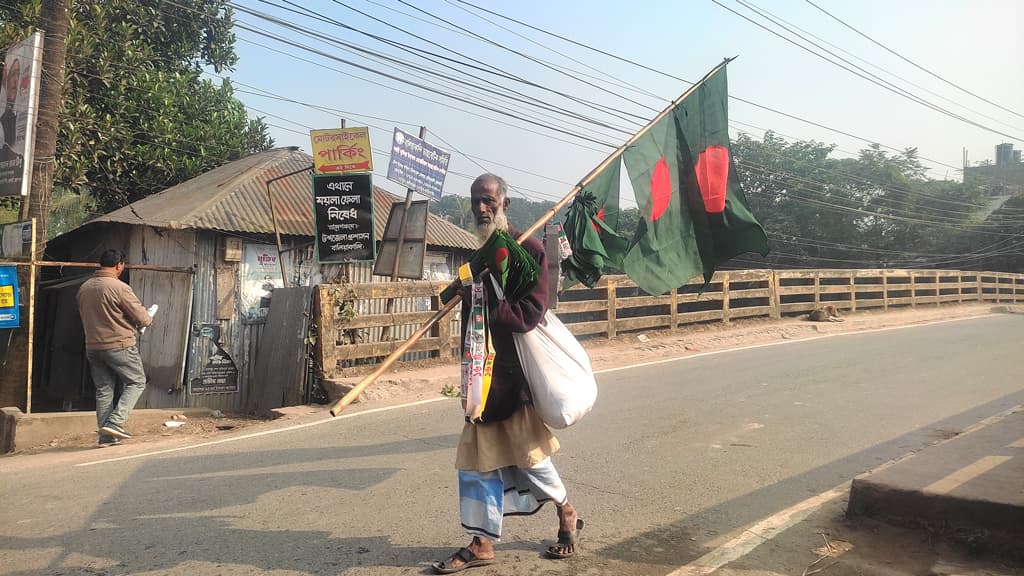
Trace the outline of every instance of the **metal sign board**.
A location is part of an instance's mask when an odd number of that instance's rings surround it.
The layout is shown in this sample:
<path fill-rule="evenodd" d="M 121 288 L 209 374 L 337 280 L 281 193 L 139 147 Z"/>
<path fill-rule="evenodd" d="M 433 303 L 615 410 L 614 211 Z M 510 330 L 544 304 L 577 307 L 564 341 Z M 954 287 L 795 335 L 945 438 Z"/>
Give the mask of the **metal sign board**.
<path fill-rule="evenodd" d="M 19 294 L 16 266 L 0 266 L 0 328 L 16 328 L 20 327 Z"/>
<path fill-rule="evenodd" d="M 0 258 L 11 260 L 29 260 L 32 256 L 31 252 L 32 248 L 33 229 L 31 220 L 0 225 Z"/>
<path fill-rule="evenodd" d="M 387 178 L 392 181 L 438 200 L 442 198 L 442 190 L 450 158 L 450 153 L 395 127 Z"/>
<path fill-rule="evenodd" d="M 35 128 L 37 119 L 43 37 L 42 32 L 37 32 L 30 37 L 6 50 L 2 80 L 0 84 L 0 105 L 2 109 L 0 116 L 0 196 L 27 195 L 31 184 L 31 175 L 35 138 Z"/>
<path fill-rule="evenodd" d="M 373 168 L 372 159 L 372 152 L 369 136 L 368 127 L 353 127 L 316 130 L 310 132 L 315 174 L 331 174 L 372 172 Z"/>
<path fill-rule="evenodd" d="M 399 260 L 398 278 L 421 279 L 423 274 L 426 240 L 426 231 L 429 200 L 413 201 L 403 229 L 402 216 L 405 211 L 405 204 L 401 202 L 393 203 L 373 272 L 376 275 L 391 277 L 393 273 L 396 253 Z M 398 254 L 398 239 L 402 237 L 401 253 Z"/>
<path fill-rule="evenodd" d="M 373 211 L 372 178 L 370 174 L 348 174 L 344 175 L 314 175 L 313 188 L 317 260 L 321 263 L 342 263 L 374 260 L 375 248 Z"/>

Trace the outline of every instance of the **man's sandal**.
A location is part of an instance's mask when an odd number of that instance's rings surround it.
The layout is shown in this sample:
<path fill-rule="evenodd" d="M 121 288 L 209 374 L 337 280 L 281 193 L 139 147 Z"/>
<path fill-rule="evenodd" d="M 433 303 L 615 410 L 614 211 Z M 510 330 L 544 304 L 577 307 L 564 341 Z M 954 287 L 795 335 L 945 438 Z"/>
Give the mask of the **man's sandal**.
<path fill-rule="evenodd" d="M 490 565 L 494 563 L 494 559 L 484 559 L 478 558 L 474 552 L 468 548 L 462 547 L 445 560 L 432 563 L 433 569 L 439 574 L 450 574 L 458 572 L 468 568 Z M 460 559 L 463 563 L 453 567 L 453 560 Z"/>
<path fill-rule="evenodd" d="M 557 534 L 558 539 L 556 545 L 548 547 L 546 551 L 547 557 L 555 559 L 564 559 L 574 556 L 577 551 L 577 542 L 579 535 L 585 524 L 582 518 L 578 518 L 576 524 L 576 529 L 573 531 L 565 531 L 559 530 Z M 563 552 L 567 549 L 572 549 L 568 552 Z"/>

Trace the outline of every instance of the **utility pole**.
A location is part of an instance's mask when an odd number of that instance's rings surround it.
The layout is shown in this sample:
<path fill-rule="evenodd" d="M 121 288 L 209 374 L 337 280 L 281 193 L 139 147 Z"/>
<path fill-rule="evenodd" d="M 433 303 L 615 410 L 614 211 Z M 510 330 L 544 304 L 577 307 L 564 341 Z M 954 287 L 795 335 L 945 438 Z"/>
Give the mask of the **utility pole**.
<path fill-rule="evenodd" d="M 30 193 L 22 204 L 21 219 L 36 218 L 36 247 L 33 260 L 41 259 L 46 244 L 50 204 L 52 193 L 58 123 L 64 83 L 70 0 L 43 0 L 40 27 L 44 32 L 42 70 Z"/>

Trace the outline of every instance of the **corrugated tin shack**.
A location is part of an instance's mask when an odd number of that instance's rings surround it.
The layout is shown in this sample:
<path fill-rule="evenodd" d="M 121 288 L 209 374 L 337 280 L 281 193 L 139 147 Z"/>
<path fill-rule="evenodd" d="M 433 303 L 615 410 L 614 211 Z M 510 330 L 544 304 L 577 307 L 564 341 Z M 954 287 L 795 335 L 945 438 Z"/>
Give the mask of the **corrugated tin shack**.
<path fill-rule="evenodd" d="M 312 157 L 292 146 L 259 153 L 230 163 L 96 219 L 49 242 L 45 259 L 58 262 L 94 262 L 105 248 L 121 248 L 128 254 L 128 264 L 179 268 L 175 271 L 129 269 L 127 280 L 145 305 L 159 304 L 155 323 L 140 339 L 140 351 L 151 383 L 137 407 L 144 408 L 201 406 L 231 411 L 243 410 L 254 393 L 256 359 L 274 288 L 282 286 L 282 262 L 289 286 L 308 286 L 337 279 L 339 266 L 317 266 L 313 254 L 314 229 L 310 171 L 300 172 L 272 182 L 269 193 L 266 182 L 312 166 Z M 36 411 L 94 409 L 93 389 L 85 360 L 82 329 L 75 305 L 75 292 L 92 270 L 66 267 L 48 269 L 39 292 L 33 405 Z M 434 215 L 428 216 L 425 278 L 436 280 L 448 279 L 475 247 L 473 235 Z M 375 234 L 380 241 L 392 203 L 401 200 L 374 186 Z M 372 276 L 372 263 L 347 264 L 345 271 L 353 283 L 389 281 L 386 277 Z M 231 368 L 223 359 L 226 354 L 238 369 L 233 378 L 205 379 L 212 372 L 230 376 Z M 270 202 L 271 198 L 283 247 L 280 262 Z"/>

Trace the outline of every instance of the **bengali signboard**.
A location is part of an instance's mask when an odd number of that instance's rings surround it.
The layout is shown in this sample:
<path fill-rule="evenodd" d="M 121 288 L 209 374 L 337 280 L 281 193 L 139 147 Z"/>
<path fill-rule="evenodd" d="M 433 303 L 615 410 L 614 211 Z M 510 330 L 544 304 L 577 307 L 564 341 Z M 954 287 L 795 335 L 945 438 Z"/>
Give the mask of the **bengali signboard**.
<path fill-rule="evenodd" d="M 213 342 L 215 350 L 210 356 L 199 376 L 191 381 L 190 394 L 238 393 L 238 369 L 231 357 L 223 348 L 220 342 L 220 326 L 207 324 L 202 327 L 200 336 L 208 338 Z"/>
<path fill-rule="evenodd" d="M 443 186 L 451 154 L 395 127 L 387 178 L 392 181 L 407 187 L 437 200 L 441 199 Z"/>
<path fill-rule="evenodd" d="M 31 184 L 31 170 L 35 139 L 35 130 L 38 102 L 43 37 L 40 31 L 25 40 L 8 48 L 5 55 L 2 79 L 0 83 L 0 105 L 2 109 L 0 116 L 0 196 L 27 195 Z"/>
<path fill-rule="evenodd" d="M 372 179 L 370 174 L 348 174 L 344 175 L 316 175 L 313 179 L 313 188 L 317 260 L 322 263 L 336 263 L 374 261 L 375 247 L 372 190 Z"/>
<path fill-rule="evenodd" d="M 368 172 L 372 172 L 372 152 L 367 127 L 354 127 L 317 130 L 310 131 L 315 174 L 334 174 Z"/>
<path fill-rule="evenodd" d="M 15 266 L 0 266 L 0 328 L 18 328 L 20 324 L 19 301 L 19 289 L 17 281 L 17 271 Z"/>

